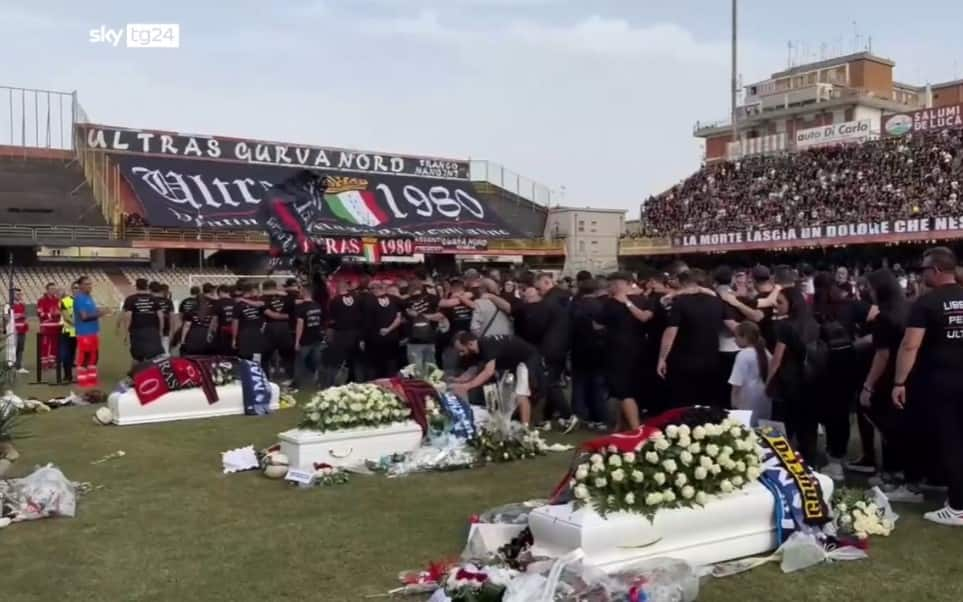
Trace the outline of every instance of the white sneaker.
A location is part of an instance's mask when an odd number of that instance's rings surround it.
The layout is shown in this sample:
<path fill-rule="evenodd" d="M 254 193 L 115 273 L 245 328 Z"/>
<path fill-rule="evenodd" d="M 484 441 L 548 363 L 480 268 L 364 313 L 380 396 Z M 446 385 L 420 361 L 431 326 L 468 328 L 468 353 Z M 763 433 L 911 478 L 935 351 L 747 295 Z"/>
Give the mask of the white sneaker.
<path fill-rule="evenodd" d="M 890 491 L 885 493 L 888 500 L 895 503 L 920 503 L 924 502 L 924 497 L 922 492 L 913 490 L 904 484 Z"/>
<path fill-rule="evenodd" d="M 579 419 L 573 414 L 569 419 L 560 419 L 559 424 L 563 431 L 563 434 L 569 434 L 577 427 L 579 423 Z"/>
<path fill-rule="evenodd" d="M 924 519 L 935 523 L 950 526 L 963 527 L 963 511 L 954 510 L 947 505 L 941 509 L 924 514 Z"/>
<path fill-rule="evenodd" d="M 29 374 L 30 372 L 29 370 L 24 368 L 21 368 L 17 370 L 18 375 L 19 374 Z"/>
<path fill-rule="evenodd" d="M 820 471 L 834 481 L 845 481 L 845 476 L 841 462 L 835 460 L 830 462 Z"/>

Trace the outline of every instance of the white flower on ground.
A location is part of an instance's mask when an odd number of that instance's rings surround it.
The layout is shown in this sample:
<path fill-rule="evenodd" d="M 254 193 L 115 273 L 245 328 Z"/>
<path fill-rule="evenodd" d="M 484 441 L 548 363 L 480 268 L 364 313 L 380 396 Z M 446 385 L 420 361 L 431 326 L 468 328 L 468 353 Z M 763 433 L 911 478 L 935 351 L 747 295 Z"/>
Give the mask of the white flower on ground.
<path fill-rule="evenodd" d="M 693 454 L 688 451 L 683 451 L 680 455 L 680 461 L 686 466 L 691 465 L 694 459 Z"/>
<path fill-rule="evenodd" d="M 704 439 L 707 435 L 706 429 L 702 426 L 697 426 L 692 432 L 692 439 L 698 441 Z"/>
<path fill-rule="evenodd" d="M 320 421 L 321 417 L 320 413 L 318 412 L 313 412 L 309 415 L 309 419 L 314 422 L 316 422 Z"/>
<path fill-rule="evenodd" d="M 744 483 L 745 482 L 742 476 L 736 475 L 731 479 L 732 483 L 736 488 L 741 487 Z"/>
<path fill-rule="evenodd" d="M 590 468 L 590 472 L 593 473 L 597 473 L 602 472 L 606 469 L 605 468 L 603 464 L 592 464 Z"/>
<path fill-rule="evenodd" d="M 652 477 L 656 484 L 661 485 L 663 485 L 666 481 L 666 477 L 665 473 L 657 472 Z"/>
<path fill-rule="evenodd" d="M 574 496 L 578 499 L 583 500 L 589 498 L 589 492 L 587 488 L 583 485 L 579 485 L 574 488 Z"/>
<path fill-rule="evenodd" d="M 661 504 L 663 500 L 661 493 L 651 493 L 646 496 L 645 503 L 648 506 L 653 506 Z"/>
<path fill-rule="evenodd" d="M 739 427 L 732 427 L 729 432 L 732 437 L 737 438 L 741 437 L 742 435 L 742 429 Z"/>
<path fill-rule="evenodd" d="M 584 480 L 588 477 L 589 473 L 589 468 L 587 464 L 583 464 L 578 467 L 575 474 L 575 478 L 578 480 Z"/>
<path fill-rule="evenodd" d="M 694 471 L 694 478 L 697 480 L 703 480 L 707 478 L 708 472 L 706 468 L 699 466 Z"/>
<path fill-rule="evenodd" d="M 734 452 L 733 448 L 727 445 L 722 448 L 721 455 L 731 456 Z"/>
<path fill-rule="evenodd" d="M 632 480 L 637 483 L 640 483 L 644 481 L 644 473 L 638 470 L 634 470 L 631 474 Z"/>
<path fill-rule="evenodd" d="M 704 506 L 708 501 L 708 497 L 705 492 L 700 491 L 696 494 L 695 498 L 695 502 L 700 505 Z"/>
<path fill-rule="evenodd" d="M 746 474 L 748 480 L 753 481 L 757 480 L 761 474 L 758 468 L 752 466 L 747 469 Z"/>
<path fill-rule="evenodd" d="M 694 455 L 701 453 L 702 449 L 702 445 L 699 443 L 694 443 L 689 446 L 688 451 Z"/>
<path fill-rule="evenodd" d="M 691 485 L 687 485 L 682 488 L 681 493 L 683 499 L 690 500 L 695 496 L 695 490 Z"/>
<path fill-rule="evenodd" d="M 706 446 L 706 452 L 710 457 L 714 457 L 718 456 L 720 450 L 718 446 L 714 444 L 710 444 Z"/>
<path fill-rule="evenodd" d="M 721 491 L 725 493 L 731 493 L 734 489 L 733 483 L 730 480 L 726 479 L 721 482 L 720 487 Z"/>
<path fill-rule="evenodd" d="M 652 464 L 657 464 L 659 461 L 659 457 L 657 453 L 653 451 L 650 451 L 645 454 L 646 461 Z"/>
<path fill-rule="evenodd" d="M 730 457 L 726 457 L 720 460 L 719 464 L 725 469 L 731 471 L 736 468 L 736 463 L 729 458 Z"/>
<path fill-rule="evenodd" d="M 710 457 L 706 456 L 701 456 L 699 461 L 699 465 L 704 468 L 709 469 L 715 463 Z"/>
<path fill-rule="evenodd" d="M 687 448 L 691 445 L 691 441 L 692 440 L 687 437 L 680 436 L 680 437 L 677 442 L 678 446 L 682 448 Z"/>
<path fill-rule="evenodd" d="M 710 473 L 714 475 L 719 475 L 722 471 L 722 467 L 718 464 L 714 464 L 709 470 Z"/>
<path fill-rule="evenodd" d="M 676 487 L 682 487 L 687 484 L 688 480 L 687 476 L 681 472 L 676 475 L 675 482 Z"/>
<path fill-rule="evenodd" d="M 669 425 L 665 430 L 666 436 L 672 439 L 678 438 L 679 433 L 679 428 L 675 425 Z"/>
<path fill-rule="evenodd" d="M 668 440 L 664 439 L 660 439 L 654 442 L 654 448 L 658 451 L 664 451 L 672 447 Z"/>
<path fill-rule="evenodd" d="M 632 452 L 628 452 L 623 454 L 622 458 L 625 463 L 630 464 L 634 463 L 636 459 L 636 454 Z"/>
<path fill-rule="evenodd" d="M 604 459 L 602 455 L 596 453 L 591 455 L 590 460 L 591 464 L 602 464 L 604 463 Z"/>
<path fill-rule="evenodd" d="M 670 459 L 662 462 L 662 466 L 667 472 L 671 474 L 676 472 L 678 468 L 677 464 L 674 460 Z"/>
<path fill-rule="evenodd" d="M 608 464 L 615 467 L 618 467 L 622 465 L 622 458 L 618 455 L 611 455 L 608 459 Z"/>
<path fill-rule="evenodd" d="M 736 462 L 735 465 L 735 470 L 740 473 L 744 473 L 748 470 L 747 469 L 745 462 L 741 461 Z"/>
<path fill-rule="evenodd" d="M 613 482 L 620 483 L 624 481 L 625 475 L 624 471 L 620 468 L 612 472 L 611 477 Z"/>
<path fill-rule="evenodd" d="M 680 438 L 686 438 L 690 437 L 691 433 L 691 428 L 687 425 L 684 424 L 679 426 L 679 434 Z"/>
<path fill-rule="evenodd" d="M 667 503 L 673 502 L 677 499 L 675 493 L 671 490 L 666 490 L 662 492 L 663 500 Z"/>
<path fill-rule="evenodd" d="M 607 480 L 603 477 L 599 477 L 594 480 L 595 487 L 600 488 L 604 488 L 607 484 Z"/>
<path fill-rule="evenodd" d="M 631 505 L 635 504 L 635 497 L 633 493 L 630 492 L 625 495 L 624 500 L 626 504 Z"/>

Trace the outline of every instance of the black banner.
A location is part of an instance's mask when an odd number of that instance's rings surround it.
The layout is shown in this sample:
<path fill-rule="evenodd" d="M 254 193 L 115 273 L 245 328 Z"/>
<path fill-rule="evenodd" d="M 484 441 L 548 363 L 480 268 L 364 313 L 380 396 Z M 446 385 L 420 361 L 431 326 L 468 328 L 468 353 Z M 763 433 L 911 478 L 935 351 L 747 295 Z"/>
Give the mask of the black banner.
<path fill-rule="evenodd" d="M 461 160 L 391 154 L 220 137 L 133 129 L 87 124 L 79 124 L 78 129 L 88 149 L 196 159 L 209 159 L 239 161 L 252 164 L 271 165 L 371 174 L 399 174 L 424 177 L 469 180 L 469 162 Z"/>
<path fill-rule="evenodd" d="M 311 236 L 337 235 L 408 236 L 448 238 L 511 238 L 520 236 L 481 202 L 472 184 L 468 181 L 372 174 L 364 177 L 335 171 L 313 170 L 328 177 L 328 186 L 308 228 Z M 172 159 L 153 156 L 119 154 L 112 156 L 140 202 L 142 215 L 150 226 L 213 229 L 264 229 L 263 216 L 258 210 L 268 191 L 291 176 L 295 169 L 271 165 L 255 165 L 203 160 Z"/>
<path fill-rule="evenodd" d="M 425 253 L 446 253 L 457 252 L 470 253 L 480 251 L 486 251 L 488 247 L 488 240 L 483 238 L 453 237 L 420 237 L 417 241 L 416 245 L 418 252 Z"/>

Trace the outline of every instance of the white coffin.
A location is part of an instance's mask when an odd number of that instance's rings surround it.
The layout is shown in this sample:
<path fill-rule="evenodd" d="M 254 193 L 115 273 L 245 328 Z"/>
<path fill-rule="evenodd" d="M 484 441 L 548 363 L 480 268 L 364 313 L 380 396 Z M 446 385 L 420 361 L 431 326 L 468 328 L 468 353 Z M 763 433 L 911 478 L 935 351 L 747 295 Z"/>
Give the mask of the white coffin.
<path fill-rule="evenodd" d="M 233 383 L 216 387 L 219 400 L 213 404 L 209 403 L 202 389 L 196 388 L 172 391 L 143 406 L 135 391 L 131 389 L 123 393 L 112 393 L 108 399 L 108 404 L 113 416 L 113 423 L 119 425 L 128 425 L 244 414 L 243 391 L 240 383 Z M 270 383 L 271 395 L 270 408 L 273 412 L 279 409 L 279 387 L 274 383 Z"/>
<path fill-rule="evenodd" d="M 367 460 L 377 460 L 384 456 L 397 453 L 406 453 L 416 449 L 420 446 L 422 438 L 422 429 L 415 421 L 408 421 L 374 428 L 364 428 L 324 432 L 302 429 L 294 429 L 280 433 L 281 452 L 288 457 L 290 466 L 300 468 L 312 467 L 314 463 L 325 463 L 335 466 L 344 466 L 360 464 Z"/>
<path fill-rule="evenodd" d="M 653 522 L 638 514 L 626 513 L 610 514 L 606 519 L 588 507 L 575 511 L 572 504 L 540 507 L 530 513 L 530 525 L 534 540 L 533 552 L 538 556 L 560 557 L 578 548 L 584 550 L 585 562 L 610 573 L 635 561 L 657 557 L 670 557 L 684 560 L 696 567 L 770 552 L 776 548 L 775 504 L 771 493 L 756 481 L 742 490 L 711 502 L 704 507 L 657 511 Z M 818 475 L 827 504 L 833 493 L 833 481 L 823 475 Z"/>

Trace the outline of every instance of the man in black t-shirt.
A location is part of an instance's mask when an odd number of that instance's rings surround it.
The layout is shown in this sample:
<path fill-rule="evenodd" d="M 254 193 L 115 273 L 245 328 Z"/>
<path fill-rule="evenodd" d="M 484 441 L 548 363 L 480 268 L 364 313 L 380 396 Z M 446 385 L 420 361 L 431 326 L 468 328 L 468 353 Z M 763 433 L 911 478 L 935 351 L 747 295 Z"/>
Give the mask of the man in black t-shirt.
<path fill-rule="evenodd" d="M 519 420 L 527 427 L 531 422 L 531 398 L 537 391 L 544 376 L 541 358 L 535 348 L 519 337 L 512 335 L 491 336 L 480 339 L 470 332 L 462 332 L 455 337 L 455 348 L 462 357 L 475 360 L 482 364 L 482 368 L 476 375 L 457 378 L 451 386 L 452 392 L 466 400 L 471 390 L 484 385 L 501 372 L 514 371 L 515 377 L 515 394 L 518 404 Z"/>
<path fill-rule="evenodd" d="M 284 292 L 278 290 L 276 281 L 266 280 L 262 286 L 262 301 L 264 305 L 265 326 L 264 333 L 264 349 L 262 359 L 262 365 L 266 374 L 270 375 L 275 353 L 277 354 L 281 370 L 286 379 L 293 379 L 294 334 L 290 327 L 290 321 L 294 313 L 294 306 L 289 296 Z"/>
<path fill-rule="evenodd" d="M 174 312 L 174 306 L 171 300 L 169 286 L 155 281 L 149 282 L 149 290 L 158 300 L 162 312 L 161 341 L 164 353 L 170 354 L 172 319 Z"/>
<path fill-rule="evenodd" d="M 328 324 L 330 328 L 328 346 L 323 356 L 323 366 L 321 382 L 322 387 L 334 386 L 339 370 L 343 367 L 347 368 L 349 380 L 357 380 L 360 374 L 360 344 L 362 339 L 364 318 L 361 306 L 356 296 L 349 292 L 346 282 L 340 280 L 337 285 L 339 293 L 330 300 L 327 315 Z"/>
<path fill-rule="evenodd" d="M 467 290 L 464 282 L 456 278 L 449 282 L 450 289 L 448 298 L 439 301 L 439 308 L 449 324 L 448 332 L 440 334 L 437 338 L 438 346 L 442 361 L 440 366 L 447 372 L 454 372 L 458 367 L 458 356 L 453 346 L 454 337 L 460 332 L 470 331 L 475 304 L 475 300 L 481 297 L 482 291 L 481 286 L 475 287 L 471 291 Z"/>
<path fill-rule="evenodd" d="M 387 295 L 384 283 L 380 281 L 372 281 L 369 286 L 369 293 L 363 302 L 365 353 L 371 378 L 384 378 L 396 375 L 400 367 L 398 363 L 401 328 L 403 323 L 402 314 L 402 306 L 396 298 Z"/>
<path fill-rule="evenodd" d="M 215 305 L 218 327 L 218 332 L 215 346 L 217 353 L 227 356 L 234 355 L 236 351 L 233 347 L 234 334 L 233 330 L 236 301 L 232 294 L 234 288 L 225 284 L 218 287 L 218 299 Z"/>
<path fill-rule="evenodd" d="M 719 368 L 718 339 L 720 329 L 726 326 L 734 329 L 735 323 L 726 320 L 723 302 L 715 295 L 702 291 L 699 282 L 703 280 L 698 270 L 679 272 L 677 279 L 681 288 L 674 296 L 668 316 L 667 327 L 663 335 L 657 368 L 658 374 L 668 381 L 672 397 L 672 403 L 677 407 L 700 405 L 724 406 L 727 400 L 719 398 L 720 388 L 715 383 L 720 374 Z"/>
<path fill-rule="evenodd" d="M 171 346 L 174 347 L 181 345 L 183 341 L 184 324 L 192 320 L 199 306 L 199 299 L 201 295 L 201 288 L 198 286 L 192 286 L 189 290 L 189 296 L 181 300 L 175 320 L 172 321 L 172 335 Z"/>
<path fill-rule="evenodd" d="M 234 313 L 233 331 L 234 337 L 232 348 L 236 350 L 238 357 L 249 360 L 260 360 L 263 348 L 264 312 L 264 304 L 257 299 L 257 287 L 252 283 L 247 282 L 240 287 L 241 297 L 236 301 Z"/>
<path fill-rule="evenodd" d="M 129 343 L 131 356 L 135 362 L 141 362 L 163 354 L 164 350 L 161 341 L 161 327 L 163 320 L 163 312 L 159 300 L 149 292 L 149 282 L 143 278 L 138 278 L 135 284 L 136 292 L 125 299 L 123 305 L 123 317 L 121 323 L 125 333 L 125 339 Z"/>
<path fill-rule="evenodd" d="M 191 312 L 185 314 L 182 330 L 182 336 L 181 355 L 210 355 L 213 351 L 214 336 L 217 330 L 216 304 L 218 300 L 216 293 L 216 287 L 210 283 L 203 283 L 201 290 L 201 294 L 197 301 L 196 309 Z"/>
<path fill-rule="evenodd" d="M 567 304 L 563 305 L 557 298 L 554 300 L 543 298 L 538 287 L 531 285 L 525 287 L 523 293 L 525 304 L 518 309 L 516 332 L 526 341 L 537 348 L 544 359 L 547 371 L 547 379 L 544 390 L 545 407 L 541 413 L 542 422 L 537 426 L 544 430 L 550 430 L 552 418 L 557 418 L 559 426 L 566 432 L 570 432 L 577 425 L 578 419 L 572 414 L 571 407 L 564 397 L 564 371 L 570 343 L 570 325 Z"/>
<path fill-rule="evenodd" d="M 954 252 L 944 246 L 928 250 L 924 255 L 922 265 L 924 279 L 930 290 L 919 298 L 912 306 L 896 362 L 892 397 L 895 405 L 901 409 L 908 403 L 922 403 L 927 404 L 941 444 L 942 457 L 948 482 L 948 499 L 944 508 L 924 514 L 924 518 L 936 523 L 952 526 L 963 526 L 963 287 L 956 283 L 955 274 L 957 259 Z M 907 380 L 912 375 L 911 388 L 907 393 Z"/>
<path fill-rule="evenodd" d="M 439 300 L 437 296 L 426 292 L 424 284 L 419 278 L 413 278 L 409 284 L 409 296 L 407 300 L 405 310 L 410 322 L 409 337 L 407 347 L 407 359 L 410 364 L 423 365 L 429 363 L 436 364 L 436 340 L 438 329 L 437 324 L 445 319 L 438 309 Z"/>
<path fill-rule="evenodd" d="M 317 379 L 317 373 L 321 366 L 321 353 L 324 335 L 323 312 L 321 306 L 313 299 L 311 290 L 306 287 L 301 292 L 301 298 L 296 303 L 294 311 L 295 325 L 295 346 L 296 357 L 294 367 L 294 386 L 299 389 L 309 380 L 313 385 Z"/>
<path fill-rule="evenodd" d="M 604 329 L 607 352 L 606 360 L 609 394 L 620 401 L 619 431 L 637 429 L 640 423 L 640 401 L 646 368 L 654 371 L 654 365 L 645 366 L 642 361 L 645 342 L 644 323 L 650 320 L 654 314 L 647 307 L 646 299 L 641 295 L 631 294 L 634 277 L 626 272 L 617 272 L 608 276 L 609 296 L 602 301 L 602 310 L 599 323 Z"/>

